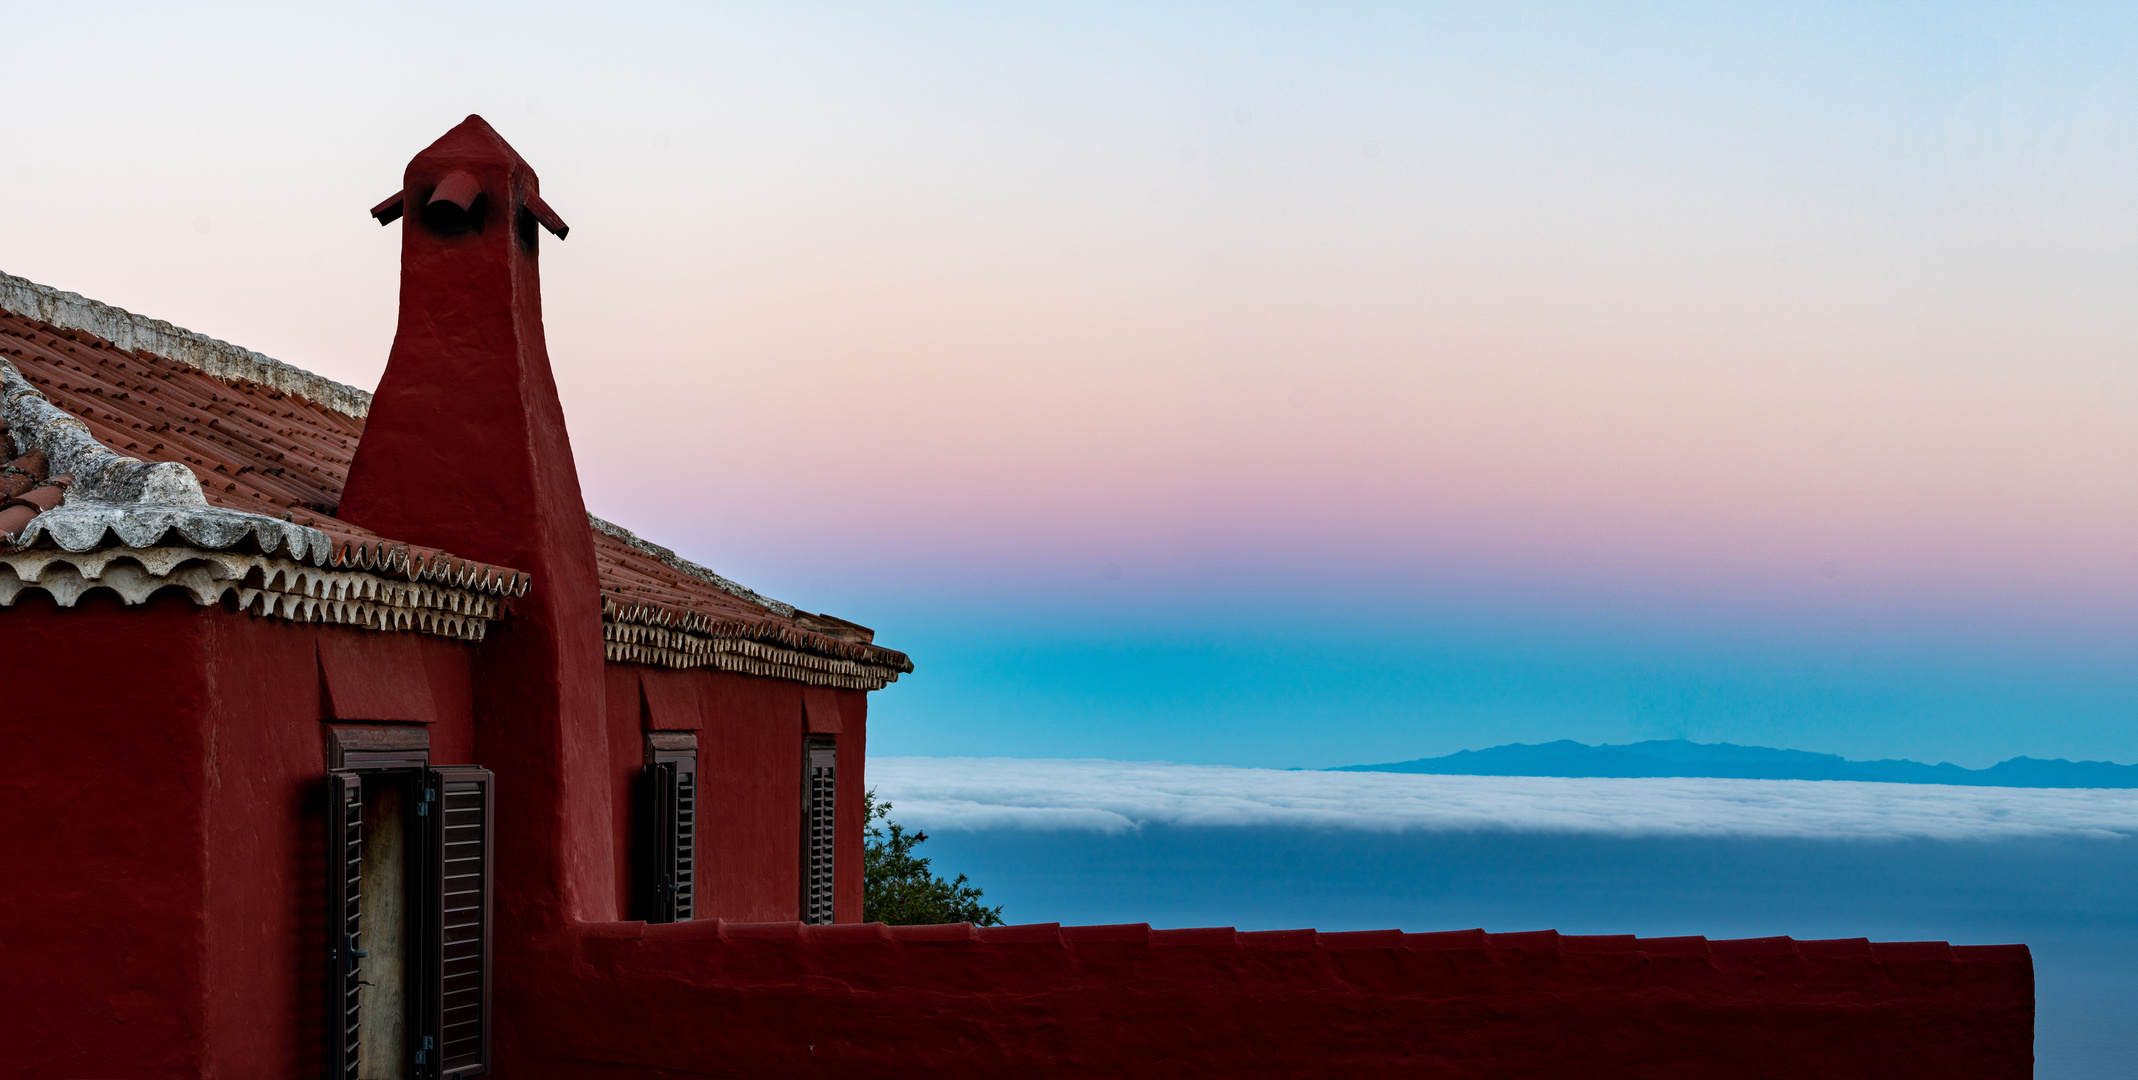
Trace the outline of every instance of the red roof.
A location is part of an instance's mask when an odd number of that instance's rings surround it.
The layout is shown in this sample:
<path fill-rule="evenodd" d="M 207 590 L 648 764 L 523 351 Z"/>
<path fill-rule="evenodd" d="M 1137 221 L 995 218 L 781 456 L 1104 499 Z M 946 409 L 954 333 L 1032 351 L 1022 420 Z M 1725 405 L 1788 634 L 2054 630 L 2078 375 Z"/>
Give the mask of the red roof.
<path fill-rule="evenodd" d="M 188 366 L 148 354 L 120 350 L 101 337 L 0 311 L 0 353 L 53 405 L 79 419 L 98 442 L 119 454 L 147 461 L 179 462 L 196 474 L 209 505 L 282 519 L 327 533 L 335 548 L 330 565 L 425 579 L 446 578 L 500 582 L 492 592 L 523 592 L 525 574 L 463 559 L 435 549 L 393 541 L 329 515 L 363 422 L 288 394 L 215 377 Z M 42 454 L 33 474 L 42 479 Z"/>
<path fill-rule="evenodd" d="M 209 505 L 273 517 L 325 532 L 335 543 L 337 563 L 459 571 L 461 576 L 517 578 L 517 573 L 383 538 L 332 516 L 364 427 L 369 395 L 235 347 L 0 274 L 0 355 L 55 406 L 79 419 L 98 442 L 119 454 L 145 461 L 182 463 L 198 478 Z M 598 519 L 592 521 L 612 658 L 684 667 L 706 664 L 811 682 L 874 688 L 913 668 L 905 654 L 872 645 L 870 630 L 835 618 L 803 612 L 753 592 Z M 159 346 L 126 348 L 84 327 L 87 323 L 116 337 Z M 258 376 L 250 379 L 203 369 L 212 367 Z M 736 642 L 755 642 L 770 649 L 736 648 Z"/>

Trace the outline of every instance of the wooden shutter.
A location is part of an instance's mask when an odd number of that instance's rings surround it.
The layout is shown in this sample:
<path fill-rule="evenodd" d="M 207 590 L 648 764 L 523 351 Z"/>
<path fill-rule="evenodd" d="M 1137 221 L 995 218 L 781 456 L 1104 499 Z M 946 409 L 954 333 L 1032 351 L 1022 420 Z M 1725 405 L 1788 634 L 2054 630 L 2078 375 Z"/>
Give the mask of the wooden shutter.
<path fill-rule="evenodd" d="M 676 760 L 676 805 L 670 846 L 673 868 L 672 921 L 688 921 L 694 918 L 695 892 L 695 833 L 697 796 L 695 754 Z"/>
<path fill-rule="evenodd" d="M 668 922 L 674 920 L 674 826 L 676 815 L 678 768 L 673 761 L 654 761 L 647 766 L 644 779 L 643 824 L 640 843 L 643 917 L 649 922 Z"/>
<path fill-rule="evenodd" d="M 361 938 L 360 911 L 363 844 L 363 800 L 360 776 L 349 772 L 329 773 L 327 866 L 328 872 L 328 1030 L 329 1076 L 337 1080 L 359 1080 L 361 1075 L 359 994 L 364 953 Z"/>
<path fill-rule="evenodd" d="M 694 917 L 695 883 L 695 833 L 697 796 L 696 751 L 678 742 L 676 749 L 650 744 L 645 780 L 641 839 L 643 914 L 648 922 L 688 921 Z"/>
<path fill-rule="evenodd" d="M 802 921 L 813 924 L 831 924 L 834 920 L 836 752 L 830 737 L 811 737 L 806 741 L 805 801 L 805 887 Z"/>
<path fill-rule="evenodd" d="M 487 1074 L 490 1063 L 490 998 L 491 994 L 493 777 L 489 771 L 472 766 L 448 766 L 426 771 L 418 819 L 427 822 L 429 860 L 424 1008 L 416 1048 L 419 1077 L 448 1079 Z"/>

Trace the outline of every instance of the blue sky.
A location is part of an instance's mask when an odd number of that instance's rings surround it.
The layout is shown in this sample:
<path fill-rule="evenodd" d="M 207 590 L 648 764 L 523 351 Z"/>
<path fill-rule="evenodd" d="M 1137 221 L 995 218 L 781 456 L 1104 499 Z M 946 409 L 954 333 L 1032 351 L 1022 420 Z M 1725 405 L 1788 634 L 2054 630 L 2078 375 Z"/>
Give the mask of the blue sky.
<path fill-rule="evenodd" d="M 1464 604 L 1261 593 L 1268 606 L 1221 597 L 1158 603 L 1124 593 L 1099 572 L 1088 587 L 1115 602 L 1006 605 L 998 595 L 976 609 L 949 609 L 941 596 L 911 599 L 896 639 L 918 657 L 922 670 L 873 699 L 872 750 L 885 753 L 967 756 L 1103 757 L 1309 768 L 1434 756 L 1466 748 L 1570 738 L 1594 743 L 1676 738 L 1805 748 L 1861 758 L 1908 757 L 1979 767 L 2018 754 L 2128 759 L 2129 717 L 2138 714 L 2138 689 L 2125 643 L 1954 633 L 1950 628 L 1770 627 L 1752 618 L 1673 623 L 1631 613 L 1566 615 L 1477 611 Z"/>

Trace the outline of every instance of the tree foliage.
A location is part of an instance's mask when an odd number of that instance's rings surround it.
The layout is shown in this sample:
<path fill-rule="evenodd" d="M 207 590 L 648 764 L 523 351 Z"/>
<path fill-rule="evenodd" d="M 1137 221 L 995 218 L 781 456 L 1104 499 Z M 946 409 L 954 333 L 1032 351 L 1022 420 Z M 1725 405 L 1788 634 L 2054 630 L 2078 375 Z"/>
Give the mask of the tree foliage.
<path fill-rule="evenodd" d="M 865 879 L 864 920 L 894 925 L 939 924 L 965 922 L 980 926 L 1002 925 L 1001 908 L 981 905 L 982 890 L 969 884 L 963 873 L 948 881 L 931 873 L 929 859 L 915 854 L 915 847 L 929 839 L 924 831 L 907 832 L 903 826 L 887 818 L 892 806 L 870 789 L 865 794 L 866 819 L 864 861 Z"/>

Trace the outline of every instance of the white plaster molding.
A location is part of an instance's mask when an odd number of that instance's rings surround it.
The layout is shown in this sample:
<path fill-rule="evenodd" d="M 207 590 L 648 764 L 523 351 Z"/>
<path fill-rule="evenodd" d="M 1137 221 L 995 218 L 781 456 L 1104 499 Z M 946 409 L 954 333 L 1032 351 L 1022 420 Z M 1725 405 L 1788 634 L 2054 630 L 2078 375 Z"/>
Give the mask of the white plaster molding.
<path fill-rule="evenodd" d="M 83 553 L 46 549 L 0 553 L 0 607 L 12 607 L 23 593 L 34 590 L 49 594 L 62 607 L 73 607 L 84 595 L 99 588 L 111 590 L 129 605 L 140 605 L 160 589 L 179 587 L 201 607 L 229 601 L 250 615 L 302 622 L 324 622 L 387 631 L 415 631 L 470 641 L 481 640 L 503 605 L 498 598 L 469 590 L 385 579 L 363 572 L 326 570 L 267 555 L 173 547 L 147 550 L 109 548 Z"/>

